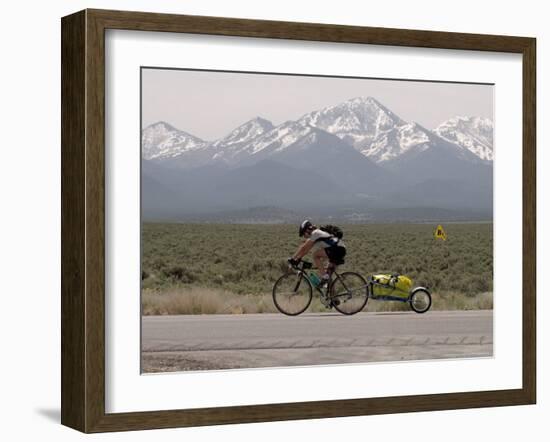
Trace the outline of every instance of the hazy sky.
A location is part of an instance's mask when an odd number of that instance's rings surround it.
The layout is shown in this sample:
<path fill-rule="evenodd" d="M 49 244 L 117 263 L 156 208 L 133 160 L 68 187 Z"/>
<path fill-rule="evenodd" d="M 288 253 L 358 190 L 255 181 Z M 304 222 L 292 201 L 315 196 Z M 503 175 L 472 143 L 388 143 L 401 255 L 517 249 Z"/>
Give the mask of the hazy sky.
<path fill-rule="evenodd" d="M 431 130 L 447 119 L 457 115 L 478 116 L 493 118 L 493 86 L 482 85 L 383 80 L 313 77 L 302 76 L 151 69 L 142 69 L 142 121 L 143 127 L 158 121 L 165 121 L 182 130 L 209 141 L 223 137 L 241 124 L 257 116 L 266 118 L 276 125 L 288 120 L 294 120 L 309 112 L 359 96 L 372 96 L 406 121 L 415 121 Z"/>

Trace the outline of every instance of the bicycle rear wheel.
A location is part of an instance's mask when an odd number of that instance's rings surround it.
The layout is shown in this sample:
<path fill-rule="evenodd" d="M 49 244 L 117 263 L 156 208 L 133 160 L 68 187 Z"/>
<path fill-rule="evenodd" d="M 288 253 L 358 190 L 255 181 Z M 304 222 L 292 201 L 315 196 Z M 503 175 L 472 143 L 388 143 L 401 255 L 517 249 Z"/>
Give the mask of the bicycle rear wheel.
<path fill-rule="evenodd" d="M 295 316 L 304 312 L 309 306 L 312 300 L 312 286 L 309 280 L 301 273 L 296 274 L 290 273 L 282 276 L 275 282 L 272 295 L 275 306 L 282 313 L 291 316 Z"/>
<path fill-rule="evenodd" d="M 345 315 L 352 315 L 362 310 L 365 306 L 368 300 L 368 291 L 367 282 L 364 277 L 357 273 L 351 272 L 346 272 L 339 275 L 334 279 L 330 288 L 330 298 L 336 310 Z"/>

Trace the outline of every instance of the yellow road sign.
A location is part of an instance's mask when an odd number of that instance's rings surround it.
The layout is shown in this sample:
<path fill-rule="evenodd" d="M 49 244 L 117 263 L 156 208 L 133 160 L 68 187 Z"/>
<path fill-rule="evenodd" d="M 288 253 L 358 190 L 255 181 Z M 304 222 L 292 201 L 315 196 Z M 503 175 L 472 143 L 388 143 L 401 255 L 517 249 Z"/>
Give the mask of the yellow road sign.
<path fill-rule="evenodd" d="M 447 236 L 442 226 L 440 225 L 438 225 L 434 233 L 435 239 L 440 239 L 444 241 L 447 239 Z"/>

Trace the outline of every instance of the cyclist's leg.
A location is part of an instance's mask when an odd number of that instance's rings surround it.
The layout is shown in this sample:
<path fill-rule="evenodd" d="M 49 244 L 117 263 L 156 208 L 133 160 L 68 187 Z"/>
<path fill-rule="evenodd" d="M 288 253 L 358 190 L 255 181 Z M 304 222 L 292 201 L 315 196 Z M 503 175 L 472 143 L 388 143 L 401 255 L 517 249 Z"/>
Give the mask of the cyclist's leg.
<path fill-rule="evenodd" d="M 328 264 L 328 257 L 326 253 L 324 248 L 319 248 L 314 252 L 313 257 L 314 263 L 318 270 L 319 275 L 321 276 L 325 276 L 327 272 L 326 267 L 327 262 Z"/>

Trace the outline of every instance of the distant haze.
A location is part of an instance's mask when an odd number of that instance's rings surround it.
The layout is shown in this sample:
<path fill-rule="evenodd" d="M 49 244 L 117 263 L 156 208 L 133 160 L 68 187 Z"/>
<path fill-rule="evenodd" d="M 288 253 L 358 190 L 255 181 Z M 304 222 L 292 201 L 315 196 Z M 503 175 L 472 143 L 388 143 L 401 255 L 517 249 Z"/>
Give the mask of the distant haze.
<path fill-rule="evenodd" d="M 361 79 L 263 74 L 252 74 L 200 71 L 171 70 L 147 68 L 142 70 L 142 123 L 144 127 L 159 121 L 165 121 L 196 136 L 209 141 L 224 137 L 236 127 L 257 116 L 270 120 L 275 126 L 289 120 L 294 120 L 315 109 L 320 109 L 359 96 L 372 96 L 390 108 L 404 120 L 417 122 L 429 129 L 433 129 L 446 120 L 457 115 L 466 115 L 493 118 L 493 87 L 488 85 Z"/>

